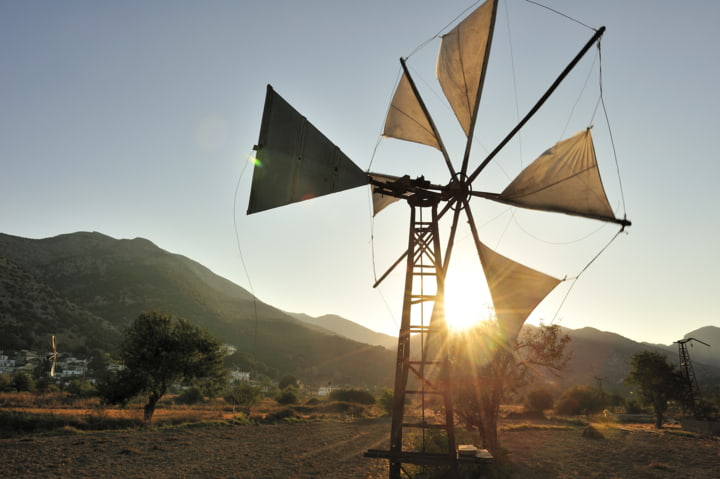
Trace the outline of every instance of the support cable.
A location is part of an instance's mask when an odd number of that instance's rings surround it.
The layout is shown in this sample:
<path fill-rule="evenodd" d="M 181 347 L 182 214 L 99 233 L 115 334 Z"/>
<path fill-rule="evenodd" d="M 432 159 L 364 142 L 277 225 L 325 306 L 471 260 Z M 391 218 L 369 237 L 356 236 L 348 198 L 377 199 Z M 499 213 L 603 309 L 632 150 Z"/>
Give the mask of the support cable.
<path fill-rule="evenodd" d="M 607 110 L 604 100 L 603 90 L 602 69 L 602 58 L 601 43 L 598 41 L 598 55 L 600 59 L 599 66 L 599 80 L 600 98 L 609 134 L 611 144 L 615 161 L 616 168 L 620 192 L 623 210 L 623 214 L 626 215 L 626 207 L 624 193 L 617 154 L 614 140 Z"/>
<path fill-rule="evenodd" d="M 530 0 L 526 0 L 527 3 L 530 3 L 545 9 L 565 18 L 574 22 L 593 31 L 597 31 L 598 30 L 570 16 L 559 11 L 542 4 L 536 1 Z"/>
<path fill-rule="evenodd" d="M 570 293 L 574 287 L 576 283 L 580 277 L 590 266 L 615 240 L 620 234 L 624 232 L 625 227 L 622 227 L 609 241 L 590 261 L 586 264 L 576 276 L 572 278 L 563 278 L 562 282 L 569 280 L 573 281 L 572 282 L 566 293 L 563 298 L 556 312 L 551 321 L 552 324 L 555 321 L 561 310 Z"/>
<path fill-rule="evenodd" d="M 248 160 L 243 167 L 238 178 L 234 194 L 233 205 L 233 219 L 236 242 L 240 259 L 244 274 L 245 274 L 253 301 L 253 306 L 255 322 L 255 326 L 253 344 L 257 344 L 258 321 L 257 300 L 249 273 L 245 262 L 240 240 L 237 218 L 237 205 L 238 195 L 242 179 L 247 168 L 250 162 Z M 252 158 L 252 152 L 247 158 Z"/>

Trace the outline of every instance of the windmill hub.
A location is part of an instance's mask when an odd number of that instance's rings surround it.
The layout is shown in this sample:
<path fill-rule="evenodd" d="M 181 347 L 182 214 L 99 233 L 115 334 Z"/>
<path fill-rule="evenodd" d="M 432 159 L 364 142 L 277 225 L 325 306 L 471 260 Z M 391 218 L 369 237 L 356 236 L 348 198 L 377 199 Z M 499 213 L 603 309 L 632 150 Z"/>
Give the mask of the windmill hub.
<path fill-rule="evenodd" d="M 472 187 L 467 175 L 461 173 L 457 173 L 456 177 L 448 184 L 447 191 L 449 195 L 449 199 L 452 203 L 454 209 L 460 208 L 469 201 L 472 194 Z"/>

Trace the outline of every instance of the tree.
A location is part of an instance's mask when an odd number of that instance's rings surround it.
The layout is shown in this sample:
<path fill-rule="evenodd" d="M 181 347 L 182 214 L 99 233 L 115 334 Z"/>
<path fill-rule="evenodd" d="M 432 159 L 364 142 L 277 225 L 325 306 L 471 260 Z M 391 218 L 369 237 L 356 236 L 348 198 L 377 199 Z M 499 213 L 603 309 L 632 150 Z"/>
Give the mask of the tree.
<path fill-rule="evenodd" d="M 225 374 L 223 368 L 223 354 L 219 343 L 208 332 L 193 325 L 187 320 L 173 317 L 168 314 L 160 312 L 141 313 L 130 325 L 125 333 L 119 349 L 119 355 L 123 368 L 116 374 L 111 377 L 99 388 L 106 402 L 124 404 L 133 397 L 144 394 L 148 399 L 144 407 L 144 418 L 147 423 L 151 420 L 157 403 L 174 383 L 202 379 L 212 382 L 219 383 L 225 381 Z"/>
<path fill-rule="evenodd" d="M 657 352 L 643 351 L 634 355 L 632 359 L 632 368 L 625 382 L 637 386 L 639 399 L 644 403 L 652 406 L 655 414 L 655 428 L 662 429 L 663 416 L 668 406 L 668 401 L 682 398 L 684 387 L 684 380 L 679 370 L 667 361 L 667 357 Z"/>
<path fill-rule="evenodd" d="M 455 412 L 462 423 L 480 433 L 483 447 L 493 451 L 498 451 L 497 424 L 500 405 L 513 393 L 533 380 L 534 374 L 542 369 L 556 372 L 564 368 L 569 358 L 565 349 L 570 339 L 557 325 L 542 325 L 537 328 L 526 328 L 518 340 L 510 342 L 503 339 L 497 321 L 489 321 L 454 338 L 452 348 L 454 357 L 455 383 Z"/>

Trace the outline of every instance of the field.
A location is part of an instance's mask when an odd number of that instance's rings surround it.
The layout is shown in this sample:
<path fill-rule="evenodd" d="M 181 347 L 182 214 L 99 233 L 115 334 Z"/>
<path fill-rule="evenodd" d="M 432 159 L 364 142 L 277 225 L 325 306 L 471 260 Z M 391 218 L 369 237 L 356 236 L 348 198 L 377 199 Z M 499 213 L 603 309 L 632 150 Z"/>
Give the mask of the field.
<path fill-rule="evenodd" d="M 368 448 L 386 448 L 390 424 L 388 417 L 359 417 L 346 414 L 321 414 L 310 419 L 293 418 L 273 424 L 259 424 L 231 419 L 237 415 L 215 408 L 170 408 L 158 410 L 158 425 L 150 427 L 131 427 L 118 430 L 85 430 L 69 425 L 39 433 L 4 433 L 0 441 L 0 461 L 3 477 L 22 478 L 45 477 L 100 478 L 171 478 L 197 477 L 220 478 L 358 478 L 379 479 L 387 476 L 386 461 L 365 458 L 361 455 Z M 658 431 L 646 424 L 592 423 L 604 435 L 603 439 L 584 438 L 582 432 L 587 424 L 581 420 L 544 420 L 506 419 L 501 422 L 500 441 L 508 452 L 492 474 L 497 478 L 670 478 L 720 477 L 720 442 L 671 427 Z M 101 415 L 108 424 L 113 414 L 140 415 L 140 409 L 124 411 L 74 410 L 75 417 Z M 55 408 L 53 415 L 69 418 L 68 412 Z"/>

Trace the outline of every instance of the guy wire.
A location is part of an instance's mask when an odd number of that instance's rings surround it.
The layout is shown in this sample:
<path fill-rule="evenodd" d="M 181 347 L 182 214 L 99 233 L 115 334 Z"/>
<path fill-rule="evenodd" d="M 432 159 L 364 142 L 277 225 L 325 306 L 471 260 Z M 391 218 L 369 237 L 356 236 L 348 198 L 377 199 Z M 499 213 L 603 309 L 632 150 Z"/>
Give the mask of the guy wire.
<path fill-rule="evenodd" d="M 257 300 L 243 255 L 241 246 L 237 220 L 237 201 L 241 182 L 248 165 L 251 162 L 247 161 L 244 165 L 239 175 L 234 194 L 233 207 L 233 219 L 236 242 L 241 263 L 244 273 L 247 279 L 253 302 L 253 306 L 255 323 L 253 342 L 255 346 L 257 343 L 258 321 Z M 253 156 L 252 153 L 248 155 L 248 159 Z"/>

